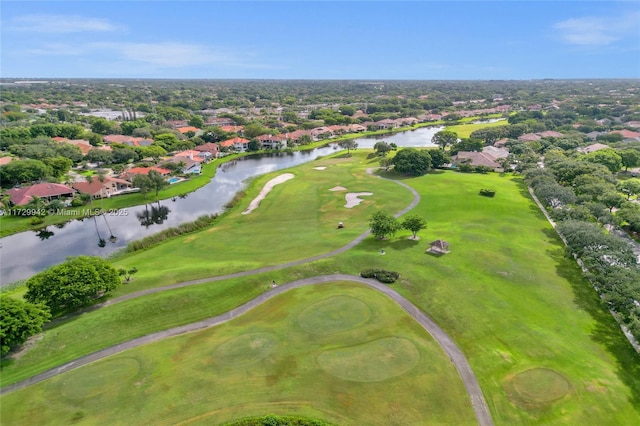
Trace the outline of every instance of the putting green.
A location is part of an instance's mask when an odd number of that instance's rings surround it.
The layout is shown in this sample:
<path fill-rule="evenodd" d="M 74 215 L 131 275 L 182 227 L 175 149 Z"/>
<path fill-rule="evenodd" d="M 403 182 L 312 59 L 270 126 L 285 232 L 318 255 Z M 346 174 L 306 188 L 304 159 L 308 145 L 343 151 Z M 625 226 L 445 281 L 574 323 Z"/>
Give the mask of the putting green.
<path fill-rule="evenodd" d="M 329 374 L 346 380 L 362 382 L 373 382 L 385 380 L 406 373 L 418 364 L 420 357 L 419 351 L 410 340 L 398 337 L 388 337 L 354 346 L 336 349 L 323 352 L 318 356 L 317 361 L 320 367 Z"/>
<path fill-rule="evenodd" d="M 554 370 L 545 368 L 534 368 L 520 373 L 511 378 L 507 383 L 507 387 L 515 403 L 523 402 L 527 405 L 536 404 L 546 404 L 557 400 L 563 397 L 569 392 L 571 387 L 566 378 Z"/>
<path fill-rule="evenodd" d="M 301 328 L 305 331 L 311 334 L 330 334 L 348 330 L 356 327 L 367 322 L 371 316 L 371 309 L 367 304 L 356 298 L 348 296 L 335 296 L 318 301 L 299 314 L 297 321 Z"/>
<path fill-rule="evenodd" d="M 226 341 L 220 345 L 215 349 L 213 354 L 215 363 L 220 365 L 234 367 L 250 365 L 267 357 L 278 346 L 279 340 L 274 334 L 263 332 L 252 333 L 244 334 Z"/>
<path fill-rule="evenodd" d="M 66 379 L 59 384 L 60 395 L 75 401 L 79 401 L 89 399 L 105 393 L 113 393 L 118 392 L 120 388 L 126 387 L 129 381 L 136 376 L 140 369 L 140 365 L 137 359 L 133 358 L 121 358 L 105 361 L 99 364 L 93 364 L 81 369 L 76 370 L 69 373 Z"/>

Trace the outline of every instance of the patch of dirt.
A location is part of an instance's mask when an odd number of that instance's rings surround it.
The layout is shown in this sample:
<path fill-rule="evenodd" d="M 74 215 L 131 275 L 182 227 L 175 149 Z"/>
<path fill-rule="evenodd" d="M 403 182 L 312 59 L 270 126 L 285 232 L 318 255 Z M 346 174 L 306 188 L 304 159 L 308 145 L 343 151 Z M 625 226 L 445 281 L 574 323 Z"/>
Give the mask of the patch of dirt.
<path fill-rule="evenodd" d="M 23 356 L 36 344 L 43 339 L 44 335 L 42 332 L 38 334 L 31 337 L 20 347 L 18 351 L 10 355 L 11 359 L 18 360 Z"/>

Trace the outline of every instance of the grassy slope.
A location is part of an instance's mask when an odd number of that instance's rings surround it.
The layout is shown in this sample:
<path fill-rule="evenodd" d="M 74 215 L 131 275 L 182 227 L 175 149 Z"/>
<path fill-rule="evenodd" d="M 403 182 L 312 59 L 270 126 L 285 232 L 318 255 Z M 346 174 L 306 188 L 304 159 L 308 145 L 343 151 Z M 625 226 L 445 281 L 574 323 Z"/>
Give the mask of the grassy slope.
<path fill-rule="evenodd" d="M 70 424 L 74 418 L 84 417 L 78 424 L 117 423 L 173 424 L 184 421 L 194 424 L 216 424 L 237 418 L 268 413 L 291 414 L 320 418 L 340 424 L 388 425 L 393 424 L 475 424 L 470 404 L 456 370 L 434 340 L 396 305 L 384 296 L 362 286 L 349 283 L 336 283 L 290 291 L 226 325 L 178 337 L 132 350 L 3 397 L 2 424 Z M 341 379 L 327 372 L 328 362 L 341 367 L 350 366 L 345 372 L 358 378 L 375 376 L 376 381 L 358 381 Z M 336 300 L 365 307 L 361 318 L 332 305 Z M 331 316 L 335 333 L 324 334 L 317 314 Z M 390 362 L 390 368 L 380 372 L 379 365 Z M 392 371 L 395 377 L 382 377 L 388 371 Z M 385 353 L 375 353 L 382 343 Z"/>

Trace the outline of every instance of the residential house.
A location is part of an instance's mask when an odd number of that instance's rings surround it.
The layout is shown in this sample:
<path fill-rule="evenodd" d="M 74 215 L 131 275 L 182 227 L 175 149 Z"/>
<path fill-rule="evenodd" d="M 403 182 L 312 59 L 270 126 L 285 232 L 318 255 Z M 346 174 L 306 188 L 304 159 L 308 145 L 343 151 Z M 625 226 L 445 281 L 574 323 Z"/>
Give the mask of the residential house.
<path fill-rule="evenodd" d="M 282 147 L 286 147 L 286 139 L 287 139 L 285 135 L 260 135 L 256 138 L 260 144 L 262 149 L 278 149 Z"/>
<path fill-rule="evenodd" d="M 288 133 L 285 134 L 285 139 L 290 140 L 295 143 L 298 143 L 301 137 L 306 135 L 312 138 L 311 133 L 311 131 L 307 130 L 295 130 L 295 131 Z"/>
<path fill-rule="evenodd" d="M 375 128 L 378 130 L 391 129 L 397 126 L 395 121 L 390 119 L 384 119 L 374 123 Z"/>
<path fill-rule="evenodd" d="M 129 136 L 123 135 L 108 135 L 103 137 L 103 141 L 106 143 L 116 143 L 130 146 L 134 147 L 141 146 L 150 146 L 154 141 L 149 139 L 138 137 Z"/>
<path fill-rule="evenodd" d="M 200 174 L 202 170 L 202 162 L 192 158 L 186 157 L 175 156 L 166 161 L 175 164 L 181 164 L 182 168 L 181 173 L 184 174 Z"/>
<path fill-rule="evenodd" d="M 248 150 L 248 146 L 249 140 L 240 137 L 236 137 L 224 141 L 219 143 L 220 146 L 229 150 L 233 150 L 243 152 Z"/>
<path fill-rule="evenodd" d="M 587 133 L 586 136 L 593 141 L 597 140 L 597 138 L 598 136 L 606 134 L 605 132 L 592 131 L 592 132 Z"/>
<path fill-rule="evenodd" d="M 165 123 L 171 128 L 176 129 L 179 127 L 183 127 L 188 126 L 188 120 L 170 120 Z"/>
<path fill-rule="evenodd" d="M 206 121 L 207 126 L 208 125 L 215 126 L 235 126 L 236 123 L 233 119 L 224 117 L 209 117 Z"/>
<path fill-rule="evenodd" d="M 598 143 L 596 143 L 583 148 L 578 148 L 577 151 L 586 154 L 604 149 L 607 149 L 611 147 L 609 146 L 604 144 Z"/>
<path fill-rule="evenodd" d="M 183 135 L 187 133 L 192 132 L 196 135 L 199 136 L 203 134 L 203 130 L 197 128 L 193 126 L 185 126 L 181 127 L 177 127 L 176 130 L 182 134 L 184 134 Z"/>
<path fill-rule="evenodd" d="M 335 135 L 340 135 L 344 134 L 348 132 L 348 127 L 343 125 L 332 125 L 326 127 Z"/>
<path fill-rule="evenodd" d="M 500 148 L 501 147 L 505 146 L 508 141 L 509 143 L 509 138 L 503 138 L 494 142 L 493 146 Z"/>
<path fill-rule="evenodd" d="M 225 126 L 221 126 L 220 129 L 225 132 L 230 133 L 235 133 L 239 136 L 243 136 L 244 134 L 244 126 L 227 125 Z"/>
<path fill-rule="evenodd" d="M 209 158 L 218 158 L 219 156 L 219 145 L 215 143 L 204 143 L 206 144 L 199 145 L 193 148 L 196 151 L 209 153 L 212 156 Z"/>
<path fill-rule="evenodd" d="M 564 137 L 564 134 L 559 132 L 553 131 L 545 131 L 543 132 L 537 133 L 540 137 L 544 138 L 548 137 L 552 137 L 557 138 Z"/>
<path fill-rule="evenodd" d="M 640 140 L 640 132 L 636 132 L 625 129 L 623 130 L 617 130 L 610 132 L 613 133 L 617 133 L 622 135 L 623 139 Z"/>
<path fill-rule="evenodd" d="M 94 198 L 106 198 L 123 193 L 130 192 L 132 191 L 132 183 L 124 179 L 109 177 L 105 177 L 102 181 L 95 176 L 91 182 L 76 182 L 71 185 L 76 190 L 81 193 L 87 194 Z"/>
<path fill-rule="evenodd" d="M 541 139 L 541 138 L 538 134 L 532 133 L 527 133 L 529 134 L 524 134 L 518 137 L 517 139 L 521 141 L 527 142 L 532 141 L 537 141 Z"/>
<path fill-rule="evenodd" d="M 498 147 L 492 146 L 486 146 L 482 148 L 482 153 L 490 155 L 494 160 L 508 157 L 509 153 L 509 150 L 505 148 Z"/>
<path fill-rule="evenodd" d="M 190 158 L 189 159 L 201 162 L 201 163 L 205 163 L 211 160 L 212 156 L 209 152 L 196 150 L 187 150 L 176 153 L 174 157 Z"/>
<path fill-rule="evenodd" d="M 624 125 L 638 129 L 640 129 L 640 121 L 631 121 L 624 123 Z"/>
<path fill-rule="evenodd" d="M 0 166 L 5 165 L 13 161 L 13 157 L 7 156 L 2 156 L 4 157 L 0 157 Z"/>
<path fill-rule="evenodd" d="M 122 173 L 120 177 L 129 181 L 132 181 L 135 175 L 139 174 L 148 175 L 150 171 L 154 170 L 159 173 L 163 176 L 168 176 L 171 172 L 171 170 L 155 166 L 150 167 L 138 167 L 132 168 Z"/>
<path fill-rule="evenodd" d="M 355 133 L 359 133 L 364 132 L 367 130 L 365 126 L 358 124 L 352 124 L 348 126 L 349 133 L 350 132 Z"/>
<path fill-rule="evenodd" d="M 317 128 L 311 129 L 310 133 L 313 140 L 316 141 L 330 138 L 334 136 L 333 132 L 327 127 L 319 127 Z"/>
<path fill-rule="evenodd" d="M 66 138 L 60 137 L 54 137 L 53 140 L 59 143 L 66 143 L 77 146 L 79 147 L 83 155 L 85 155 L 92 149 L 98 149 L 111 150 L 110 146 L 95 147 L 91 145 L 89 141 L 80 139 L 75 140 L 71 140 Z"/>
<path fill-rule="evenodd" d="M 503 170 L 501 166 L 492 155 L 482 152 L 475 152 L 461 151 L 452 157 L 451 161 L 453 168 L 460 164 L 468 164 L 472 166 L 484 166 L 489 167 L 495 171 L 501 171 Z"/>
<path fill-rule="evenodd" d="M 38 197 L 48 202 L 49 202 L 55 199 L 72 199 L 75 193 L 75 190 L 65 185 L 45 182 L 23 187 L 9 189 L 7 192 L 10 198 L 10 202 L 14 205 L 21 206 L 28 204 L 34 197 Z"/>

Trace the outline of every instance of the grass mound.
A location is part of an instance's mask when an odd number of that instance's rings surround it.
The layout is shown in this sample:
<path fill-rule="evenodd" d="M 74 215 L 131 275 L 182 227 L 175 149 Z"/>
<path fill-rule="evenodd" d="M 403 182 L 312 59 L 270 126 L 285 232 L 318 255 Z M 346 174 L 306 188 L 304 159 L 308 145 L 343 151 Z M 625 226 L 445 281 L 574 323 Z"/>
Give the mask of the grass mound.
<path fill-rule="evenodd" d="M 408 372 L 418 364 L 420 357 L 419 351 L 410 340 L 397 337 L 388 337 L 358 345 L 326 351 L 320 354 L 317 359 L 319 364 L 327 373 L 346 380 L 362 382 L 371 382 L 382 381 Z"/>
<path fill-rule="evenodd" d="M 561 398 L 567 394 L 572 387 L 566 378 L 554 370 L 545 368 L 534 368 L 520 373 L 512 377 L 506 384 L 507 391 L 513 401 L 518 405 L 531 406 L 538 406 L 548 404 Z"/>
<path fill-rule="evenodd" d="M 224 366 L 239 367 L 249 365 L 259 361 L 267 357 L 279 344 L 279 339 L 274 334 L 263 332 L 252 333 L 244 334 L 226 341 L 219 346 L 214 351 L 214 360 L 216 364 Z"/>
<path fill-rule="evenodd" d="M 137 359 L 133 358 L 121 358 L 117 359 L 109 360 L 101 364 L 95 364 L 87 366 L 84 370 L 76 370 L 71 372 L 64 381 L 59 384 L 59 390 L 61 395 L 67 399 L 75 401 L 80 401 L 87 400 L 106 393 L 115 393 L 127 386 L 131 386 L 130 382 L 138 373 L 140 369 L 140 365 Z"/>
<path fill-rule="evenodd" d="M 367 304 L 356 298 L 347 296 L 335 296 L 320 301 L 312 305 L 299 314 L 297 321 L 300 327 L 309 334 L 330 334 L 348 330 L 356 327 L 367 322 L 371 316 L 371 309 Z"/>

